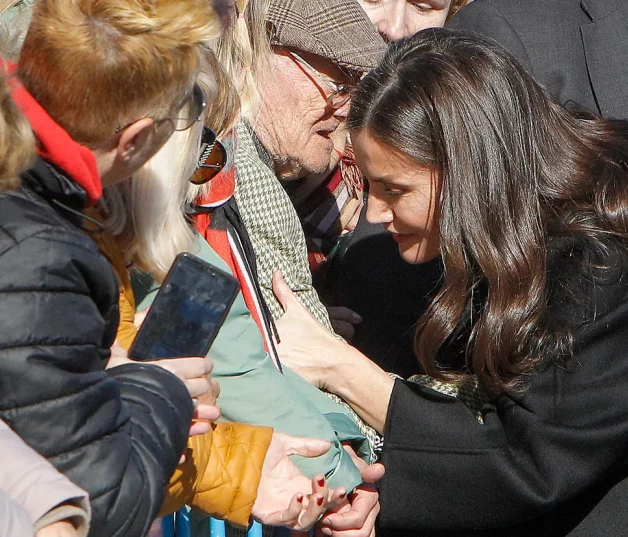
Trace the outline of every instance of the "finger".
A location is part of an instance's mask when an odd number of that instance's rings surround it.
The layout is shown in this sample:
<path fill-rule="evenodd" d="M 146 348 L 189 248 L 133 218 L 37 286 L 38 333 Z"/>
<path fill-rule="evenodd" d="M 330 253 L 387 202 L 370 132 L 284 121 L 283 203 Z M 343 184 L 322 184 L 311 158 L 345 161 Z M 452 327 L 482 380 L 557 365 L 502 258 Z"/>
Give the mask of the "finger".
<path fill-rule="evenodd" d="M 210 431 L 211 427 L 210 423 L 206 421 L 193 421 L 190 428 L 188 436 L 194 436 L 206 434 Z"/>
<path fill-rule="evenodd" d="M 350 507 L 347 496 L 347 491 L 345 487 L 340 487 L 331 491 L 329 498 L 328 505 L 328 509 L 335 510 L 346 507 Z"/>
<path fill-rule="evenodd" d="M 212 378 L 210 381 L 212 392 L 216 400 L 219 397 L 221 389 L 219 382 Z"/>
<path fill-rule="evenodd" d="M 185 379 L 200 378 L 205 377 L 210 374 L 213 367 L 213 363 L 210 358 L 204 357 L 183 357 L 181 358 L 171 358 L 148 362 L 166 369 L 180 378 Z"/>
<path fill-rule="evenodd" d="M 361 474 L 363 481 L 369 483 L 373 483 L 378 481 L 384 476 L 385 472 L 385 468 L 383 464 L 379 463 L 376 463 L 371 465 L 367 465 L 360 469 Z"/>
<path fill-rule="evenodd" d="M 334 530 L 341 530 L 358 529 L 363 526 L 371 511 L 375 509 L 379 511 L 378 495 L 373 485 L 364 484 L 359 487 L 353 497 L 351 510 L 344 512 L 334 513 L 330 514 L 325 518 L 324 525 L 330 527 Z"/>
<path fill-rule="evenodd" d="M 325 512 L 327 504 L 327 498 L 321 494 L 317 493 L 311 495 L 307 507 L 300 517 L 298 525 L 296 529 L 306 530 L 314 526 L 314 525 Z"/>
<path fill-rule="evenodd" d="M 348 341 L 352 340 L 355 334 L 355 330 L 352 324 L 348 322 L 334 319 L 330 319 L 332 327 L 336 333 Z"/>
<path fill-rule="evenodd" d="M 375 508 L 370 512 L 366 519 L 360 527 L 355 529 L 341 530 L 334 530 L 327 526 L 323 526 L 323 534 L 335 537 L 375 537 L 375 527 L 376 519 L 380 511 L 380 507 L 378 503 Z"/>
<path fill-rule="evenodd" d="M 184 381 L 190 395 L 193 398 L 199 397 L 209 392 L 211 388 L 210 384 L 206 378 L 189 378 Z"/>
<path fill-rule="evenodd" d="M 282 274 L 278 269 L 273 273 L 272 284 L 273 291 L 285 312 L 287 312 L 290 307 L 296 304 L 300 304 L 294 295 L 292 290 L 285 280 Z"/>
<path fill-rule="evenodd" d="M 353 325 L 361 323 L 363 319 L 359 314 L 352 310 L 348 308 L 340 306 L 327 307 L 330 316 L 333 320 L 344 321 Z"/>
<path fill-rule="evenodd" d="M 350 444 L 343 444 L 344 449 L 349 455 L 360 472 L 364 482 L 374 483 L 375 482 L 382 478 L 385 473 L 385 467 L 380 463 L 369 465 L 358 456 Z"/>
<path fill-rule="evenodd" d="M 331 447 L 331 443 L 327 441 L 323 440 L 308 438 L 295 437 L 281 433 L 274 433 L 284 446 L 287 455 L 299 455 L 305 457 L 316 457 L 327 453 Z"/>
<path fill-rule="evenodd" d="M 221 411 L 220 407 L 216 405 L 212 405 L 200 404 L 195 411 L 193 417 L 198 420 L 215 421 L 219 419 L 221 415 Z"/>
<path fill-rule="evenodd" d="M 271 514 L 263 520 L 263 523 L 267 525 L 279 526 L 283 526 L 292 528 L 297 526 L 299 517 L 304 510 L 304 493 L 297 493 L 292 498 L 286 510 L 277 512 Z"/>

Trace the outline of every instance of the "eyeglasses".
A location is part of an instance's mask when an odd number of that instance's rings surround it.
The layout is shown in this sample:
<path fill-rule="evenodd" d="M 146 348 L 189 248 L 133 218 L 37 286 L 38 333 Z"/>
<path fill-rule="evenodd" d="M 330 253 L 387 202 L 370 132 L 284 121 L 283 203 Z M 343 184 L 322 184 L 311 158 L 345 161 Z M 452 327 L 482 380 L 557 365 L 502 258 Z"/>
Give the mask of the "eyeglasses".
<path fill-rule="evenodd" d="M 290 51 L 289 54 L 293 60 L 315 83 L 320 90 L 325 94 L 325 90 L 314 80 L 317 79 L 327 85 L 333 92 L 326 97 L 327 106 L 335 110 L 342 108 L 350 99 L 354 85 L 353 83 L 343 84 L 339 84 L 321 74 L 305 60 L 296 53 Z"/>
<path fill-rule="evenodd" d="M 188 129 L 193 125 L 203 119 L 203 114 L 207 106 L 205 96 L 203 91 L 198 84 L 195 84 L 189 97 L 188 98 L 190 115 L 186 117 L 172 117 L 155 120 L 156 124 L 167 121 L 171 122 L 175 131 L 184 131 Z M 135 122 L 131 122 L 123 126 L 116 128 L 115 132 L 118 133 L 124 130 Z"/>
<path fill-rule="evenodd" d="M 215 132 L 210 128 L 205 126 L 201 140 L 200 156 L 197 165 L 197 169 L 190 180 L 191 184 L 200 185 L 205 184 L 216 176 L 224 167 L 227 161 L 227 153 L 225 148 L 216 138 Z"/>

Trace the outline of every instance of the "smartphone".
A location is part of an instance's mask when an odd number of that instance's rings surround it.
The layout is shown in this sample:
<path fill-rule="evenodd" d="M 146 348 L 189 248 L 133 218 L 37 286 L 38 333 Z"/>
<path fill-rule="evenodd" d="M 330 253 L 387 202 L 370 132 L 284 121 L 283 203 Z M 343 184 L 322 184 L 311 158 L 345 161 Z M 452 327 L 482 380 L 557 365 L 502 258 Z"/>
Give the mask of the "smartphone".
<path fill-rule="evenodd" d="M 233 276 L 189 253 L 182 253 L 177 256 L 156 296 L 154 301 L 129 351 L 129 358 L 141 361 L 206 355 L 228 313 L 231 306 L 239 291 L 239 283 Z"/>

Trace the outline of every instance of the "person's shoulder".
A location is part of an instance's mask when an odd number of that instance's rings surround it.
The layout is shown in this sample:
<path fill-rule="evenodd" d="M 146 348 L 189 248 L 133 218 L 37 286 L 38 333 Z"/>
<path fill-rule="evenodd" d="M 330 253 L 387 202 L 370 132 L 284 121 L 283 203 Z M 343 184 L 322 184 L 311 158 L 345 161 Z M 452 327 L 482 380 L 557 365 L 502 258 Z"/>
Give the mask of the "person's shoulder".
<path fill-rule="evenodd" d="M 0 194 L 0 288 L 7 290 L 27 288 L 42 290 L 53 287 L 60 291 L 77 291 L 91 295 L 97 289 L 117 289 L 115 277 L 106 259 L 102 256 L 93 240 L 86 234 L 61 216 L 44 200 L 32 191 L 24 188 L 14 192 Z"/>
<path fill-rule="evenodd" d="M 35 193 L 25 188 L 12 192 L 0 194 L 0 257 L 8 250 L 18 247 L 29 241 L 42 241 L 47 249 L 62 249 L 71 250 L 80 249 L 95 255 L 98 251 L 94 241 L 55 211 L 49 203 Z"/>
<path fill-rule="evenodd" d="M 573 10 L 581 11 L 579 0 L 562 0 L 550 2 L 546 0 L 473 0 L 455 14 L 448 26 L 454 29 L 460 29 L 469 30 L 480 29 L 499 20 L 510 25 L 532 27 L 546 25 L 548 18 L 560 17 Z"/>

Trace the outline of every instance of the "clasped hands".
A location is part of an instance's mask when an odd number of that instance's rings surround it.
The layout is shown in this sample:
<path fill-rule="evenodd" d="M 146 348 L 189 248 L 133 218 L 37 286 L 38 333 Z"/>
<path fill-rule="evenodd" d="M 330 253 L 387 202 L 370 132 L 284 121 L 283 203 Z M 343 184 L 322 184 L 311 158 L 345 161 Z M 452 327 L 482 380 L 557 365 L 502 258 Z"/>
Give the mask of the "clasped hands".
<path fill-rule="evenodd" d="M 360 469 L 366 485 L 359 486 L 350 498 L 344 488 L 330 490 L 323 475 L 316 476 L 311 480 L 305 477 L 290 459 L 290 456 L 317 457 L 327 452 L 332 445 L 327 441 L 294 437 L 280 433 L 274 433 L 264 461 L 256 500 L 252 510 L 252 517 L 263 524 L 284 526 L 300 532 L 307 530 L 317 523 L 317 534 L 335 537 L 373 537 L 375 517 L 379 511 L 378 495 L 371 483 L 383 476 L 383 465 L 367 466 L 350 448 L 346 448 Z M 210 376 L 214 365 L 209 357 L 191 357 L 170 359 L 144 363 L 165 368 L 179 378 L 186 386 L 190 395 L 195 402 L 195 414 L 190 430 L 190 436 L 204 434 L 210 431 L 211 422 L 220 417 L 220 408 L 215 404 L 220 391 L 219 384 Z M 123 348 L 116 343 L 113 347 L 108 369 L 132 362 Z M 182 455 L 181 464 L 185 460 Z"/>

